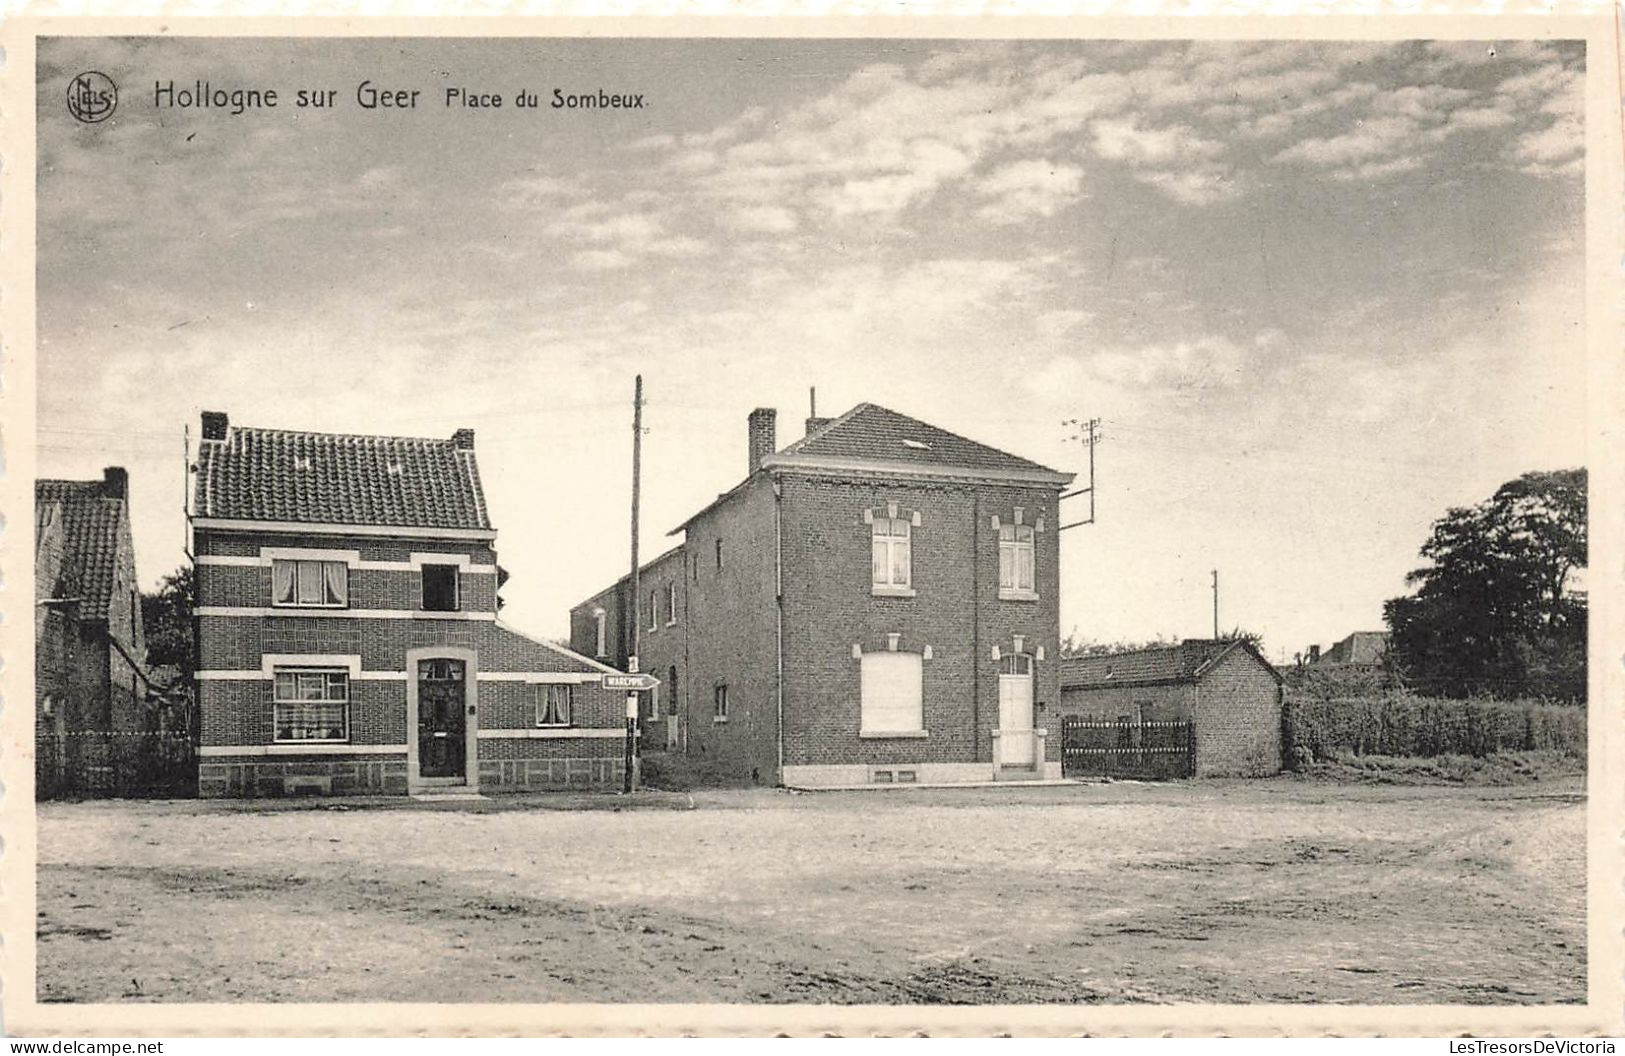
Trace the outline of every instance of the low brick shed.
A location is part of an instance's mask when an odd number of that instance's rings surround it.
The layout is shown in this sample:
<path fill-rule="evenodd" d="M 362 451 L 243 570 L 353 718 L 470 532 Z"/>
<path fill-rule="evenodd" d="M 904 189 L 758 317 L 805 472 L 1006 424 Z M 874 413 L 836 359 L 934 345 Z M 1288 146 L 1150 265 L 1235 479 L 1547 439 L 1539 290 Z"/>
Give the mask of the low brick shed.
<path fill-rule="evenodd" d="M 1061 666 L 1060 715 L 1094 720 L 1133 723 L 1184 721 L 1195 724 L 1194 776 L 1265 776 L 1281 771 L 1282 682 L 1279 674 L 1250 643 L 1238 640 L 1193 639 L 1174 644 L 1120 653 L 1065 658 Z"/>

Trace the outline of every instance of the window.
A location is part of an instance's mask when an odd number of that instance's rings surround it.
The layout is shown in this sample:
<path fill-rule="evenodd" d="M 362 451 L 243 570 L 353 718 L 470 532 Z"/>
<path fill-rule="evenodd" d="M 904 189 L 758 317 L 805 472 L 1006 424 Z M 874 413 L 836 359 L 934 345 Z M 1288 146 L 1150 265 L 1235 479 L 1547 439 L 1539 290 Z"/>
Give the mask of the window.
<path fill-rule="evenodd" d="M 862 655 L 861 663 L 861 734 L 917 734 L 923 732 L 923 663 L 921 654 L 902 652 L 869 652 Z"/>
<path fill-rule="evenodd" d="M 652 632 L 658 629 L 658 592 L 653 590 L 649 592 L 648 605 L 648 630 Z"/>
<path fill-rule="evenodd" d="M 273 561 L 273 604 L 277 606 L 316 607 L 347 607 L 347 565 L 341 561 L 277 559 Z"/>
<path fill-rule="evenodd" d="M 343 742 L 349 739 L 348 723 L 349 675 L 343 670 L 300 668 L 276 668 L 273 673 L 273 706 L 274 740 L 278 742 Z"/>
<path fill-rule="evenodd" d="M 573 704 L 573 686 L 569 684 L 544 684 L 536 686 L 536 725 L 541 726 L 568 726 L 572 724 Z"/>
<path fill-rule="evenodd" d="M 724 685 L 717 685 L 714 689 L 714 722 L 721 723 L 728 721 L 728 710 L 729 706 L 728 695 L 728 687 Z"/>
<path fill-rule="evenodd" d="M 875 588 L 905 590 L 909 589 L 911 577 L 911 524 L 908 518 L 875 515 L 872 521 L 872 583 Z"/>
<path fill-rule="evenodd" d="M 999 588 L 1001 592 L 1009 592 L 1030 594 L 1035 592 L 1034 559 L 1034 530 L 1032 526 L 1019 524 L 1001 524 L 999 528 Z"/>
<path fill-rule="evenodd" d="M 723 542 L 719 537 L 715 542 L 715 560 L 716 568 L 719 572 L 724 568 L 723 549 Z"/>
<path fill-rule="evenodd" d="M 456 611 L 459 607 L 459 569 L 457 565 L 425 564 L 422 568 L 422 606 L 425 611 Z"/>
<path fill-rule="evenodd" d="M 674 581 L 673 583 L 668 583 L 666 591 L 667 599 L 667 626 L 675 625 L 677 621 L 677 593 Z"/>
<path fill-rule="evenodd" d="M 1012 653 L 1002 655 L 1000 659 L 1000 674 L 1010 676 L 1030 676 L 1032 672 L 1032 655 Z"/>
<path fill-rule="evenodd" d="M 607 655 L 607 619 L 606 612 L 602 609 L 595 609 L 594 613 L 596 645 L 596 656 L 603 657 Z"/>
<path fill-rule="evenodd" d="M 669 669 L 667 714 L 673 716 L 677 715 L 678 689 L 678 670 L 673 664 Z"/>

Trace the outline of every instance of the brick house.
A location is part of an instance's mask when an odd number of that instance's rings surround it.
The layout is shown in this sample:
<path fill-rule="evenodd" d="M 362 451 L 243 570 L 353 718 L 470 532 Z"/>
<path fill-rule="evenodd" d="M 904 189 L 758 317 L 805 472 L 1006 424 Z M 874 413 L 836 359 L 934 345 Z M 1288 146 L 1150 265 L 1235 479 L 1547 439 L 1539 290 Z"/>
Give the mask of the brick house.
<path fill-rule="evenodd" d="M 344 435 L 231 426 L 223 413 L 204 413 L 190 521 L 196 566 L 200 793 L 205 796 L 278 794 L 295 791 L 416 793 L 619 785 L 622 776 L 623 698 L 601 686 L 607 665 L 511 628 L 498 618 L 500 571 L 470 430 L 458 430 L 450 440 Z"/>
<path fill-rule="evenodd" d="M 1375 667 L 1382 665 L 1388 649 L 1390 636 L 1387 632 L 1355 632 L 1322 652 L 1317 649 L 1313 662 L 1324 664 L 1355 664 Z"/>
<path fill-rule="evenodd" d="M 639 664 L 663 681 L 659 707 L 667 743 L 757 781 L 807 787 L 902 782 L 966 781 L 1060 776 L 1060 744 L 1047 738 L 1043 716 L 1059 700 L 1057 504 L 1072 477 L 867 402 L 834 419 L 809 419 L 804 437 L 779 449 L 773 409 L 757 409 L 748 417 L 748 476 L 672 531 L 684 541 L 641 571 L 638 604 L 629 606 L 625 580 L 571 609 L 572 646 L 621 663 L 628 607 L 641 619 Z"/>
<path fill-rule="evenodd" d="M 1177 721 L 1194 722 L 1196 776 L 1254 776 L 1278 773 L 1281 768 L 1282 679 L 1273 666 L 1247 641 L 1192 639 L 1175 644 L 1120 653 L 1066 658 L 1060 665 L 1060 714 L 1094 720 L 1134 723 Z"/>
<path fill-rule="evenodd" d="M 152 729 L 156 718 L 149 704 L 150 686 L 130 516 L 127 472 L 121 467 L 108 467 L 101 481 L 37 480 L 35 488 L 35 529 L 36 729 L 41 734 L 145 732 Z"/>

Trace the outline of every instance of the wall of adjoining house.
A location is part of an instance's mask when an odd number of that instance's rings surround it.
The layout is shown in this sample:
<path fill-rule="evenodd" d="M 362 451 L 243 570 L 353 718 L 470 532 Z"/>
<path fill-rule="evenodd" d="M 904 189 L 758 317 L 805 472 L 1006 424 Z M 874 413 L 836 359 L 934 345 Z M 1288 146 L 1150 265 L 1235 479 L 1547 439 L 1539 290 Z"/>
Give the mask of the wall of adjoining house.
<path fill-rule="evenodd" d="M 687 744 L 689 754 L 723 771 L 766 784 L 778 783 L 775 562 L 772 486 L 766 475 L 758 475 L 735 496 L 693 520 L 686 529 L 685 549 L 699 565 L 696 579 L 692 565 L 686 582 L 687 604 L 688 698 Z M 728 686 L 729 716 L 725 722 L 717 722 L 713 711 L 716 686 Z M 723 569 L 715 567 L 716 540 L 724 542 Z"/>

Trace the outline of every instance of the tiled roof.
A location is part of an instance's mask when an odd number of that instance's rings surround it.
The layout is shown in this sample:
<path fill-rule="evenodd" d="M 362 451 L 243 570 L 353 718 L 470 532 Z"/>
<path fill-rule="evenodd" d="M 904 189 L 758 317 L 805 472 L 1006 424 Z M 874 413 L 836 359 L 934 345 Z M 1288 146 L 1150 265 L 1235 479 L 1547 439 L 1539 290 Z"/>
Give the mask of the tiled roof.
<path fill-rule="evenodd" d="M 1099 688 L 1108 686 L 1164 684 L 1194 681 L 1215 661 L 1233 648 L 1246 648 L 1274 673 L 1274 669 L 1246 643 L 1233 640 L 1191 639 L 1176 644 L 1152 647 L 1123 653 L 1071 657 L 1061 660 L 1061 688 Z"/>
<path fill-rule="evenodd" d="M 205 440 L 200 447 L 195 504 L 196 516 L 230 519 L 433 528 L 490 529 L 473 449 L 452 440 L 337 434 L 231 427 L 225 440 Z"/>
<path fill-rule="evenodd" d="M 977 442 L 875 404 L 863 403 L 784 448 L 779 454 L 814 459 L 869 460 L 937 467 L 965 468 L 995 472 L 1056 474 L 1055 470 Z"/>
<path fill-rule="evenodd" d="M 1387 632 L 1355 632 L 1329 648 L 1321 657 L 1320 663 L 1344 663 L 1375 664 L 1381 662 L 1387 650 L 1389 638 Z"/>
<path fill-rule="evenodd" d="M 105 619 L 116 577 L 121 535 L 125 530 L 126 506 L 124 499 L 106 497 L 101 481 L 37 480 L 36 485 L 36 510 L 53 503 L 60 504 L 62 512 L 63 561 L 59 583 L 48 588 L 53 596 L 70 596 L 82 598 L 78 612 L 83 619 Z"/>

